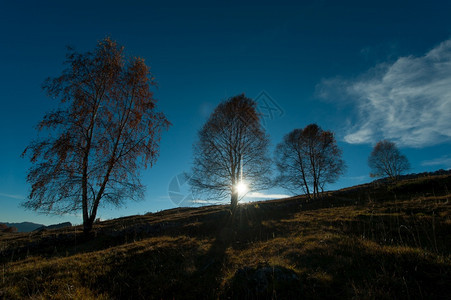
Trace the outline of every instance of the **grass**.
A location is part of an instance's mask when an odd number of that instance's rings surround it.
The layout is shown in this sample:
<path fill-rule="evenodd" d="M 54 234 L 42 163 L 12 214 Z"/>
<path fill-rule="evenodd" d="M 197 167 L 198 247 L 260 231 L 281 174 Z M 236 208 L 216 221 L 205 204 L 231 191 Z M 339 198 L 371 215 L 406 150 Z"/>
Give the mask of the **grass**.
<path fill-rule="evenodd" d="M 92 237 L 83 236 L 81 228 L 75 227 L 29 234 L 21 233 L 0 235 L 0 298 L 11 299 L 192 299 L 206 298 L 275 299 L 310 298 L 343 298 L 372 299 L 417 298 L 439 299 L 451 296 L 451 219 L 450 198 L 451 176 L 437 176 L 405 180 L 391 185 L 363 185 L 329 193 L 321 200 L 309 203 L 304 197 L 299 197 L 241 205 L 233 217 L 226 206 L 174 209 L 152 214 L 133 216 L 97 223 Z"/>

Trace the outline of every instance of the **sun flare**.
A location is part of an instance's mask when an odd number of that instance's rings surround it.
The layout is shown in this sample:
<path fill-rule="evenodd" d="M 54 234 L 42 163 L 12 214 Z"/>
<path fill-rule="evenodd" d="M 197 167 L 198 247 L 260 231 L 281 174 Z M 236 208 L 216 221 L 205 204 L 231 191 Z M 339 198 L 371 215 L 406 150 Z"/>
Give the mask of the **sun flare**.
<path fill-rule="evenodd" d="M 239 195 L 243 195 L 247 193 L 248 191 L 248 187 L 246 183 L 242 181 L 241 181 L 235 185 L 236 191 L 237 191 Z"/>

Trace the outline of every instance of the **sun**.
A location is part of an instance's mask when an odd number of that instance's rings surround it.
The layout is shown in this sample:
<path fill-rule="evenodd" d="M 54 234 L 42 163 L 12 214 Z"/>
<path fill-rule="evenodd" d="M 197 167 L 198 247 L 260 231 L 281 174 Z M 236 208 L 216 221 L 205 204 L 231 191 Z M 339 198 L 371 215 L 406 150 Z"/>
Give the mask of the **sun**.
<path fill-rule="evenodd" d="M 243 195 L 247 193 L 248 191 L 248 187 L 246 183 L 242 181 L 238 182 L 235 186 L 236 190 L 237 191 L 239 195 Z"/>

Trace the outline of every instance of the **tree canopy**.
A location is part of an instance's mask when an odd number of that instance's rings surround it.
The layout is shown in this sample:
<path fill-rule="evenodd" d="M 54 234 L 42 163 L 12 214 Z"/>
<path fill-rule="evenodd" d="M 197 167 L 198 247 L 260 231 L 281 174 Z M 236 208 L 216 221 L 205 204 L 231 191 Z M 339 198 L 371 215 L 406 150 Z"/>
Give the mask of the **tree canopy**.
<path fill-rule="evenodd" d="M 269 186 L 271 182 L 270 177 L 270 160 L 267 154 L 269 141 L 261 124 L 261 120 L 256 108 L 256 102 L 242 94 L 230 98 L 219 104 L 199 132 L 199 140 L 194 145 L 194 160 L 190 182 L 195 195 L 203 195 L 210 199 L 223 199 L 230 195 L 232 208 L 236 207 L 241 191 L 246 184 L 249 190 L 258 190 Z"/>
<path fill-rule="evenodd" d="M 279 175 L 276 180 L 279 185 L 295 193 L 300 189 L 311 198 L 318 198 L 327 183 L 334 183 L 344 172 L 345 168 L 345 164 L 341 157 L 342 152 L 338 147 L 333 133 L 329 131 L 325 131 L 315 124 L 311 124 L 302 129 L 295 129 L 286 135 L 283 140 L 276 148 L 275 157 L 277 167 L 279 171 Z"/>
<path fill-rule="evenodd" d="M 374 147 L 368 159 L 368 164 L 371 169 L 370 177 L 382 177 L 386 176 L 393 180 L 397 179 L 401 174 L 410 169 L 410 165 L 408 159 L 400 152 L 395 143 L 386 140 L 382 140 L 377 143 Z"/>
<path fill-rule="evenodd" d="M 140 183 L 139 168 L 155 164 L 159 151 L 159 143 L 162 130 L 166 130 L 170 124 L 163 113 L 157 111 L 156 104 L 151 88 L 155 83 L 148 67 L 142 58 L 127 58 L 124 54 L 124 49 L 108 37 L 97 44 L 94 52 L 78 53 L 69 48 L 66 63 L 67 67 L 59 77 L 46 80 L 43 87 L 50 97 L 58 99 L 61 103 L 57 110 L 47 113 L 38 126 L 39 131 L 48 132 L 48 137 L 42 137 L 32 142 L 25 150 L 23 155 L 29 154 L 32 164 L 26 180 L 32 185 L 28 201 L 24 202 L 25 207 L 46 212 L 65 213 L 82 210 L 84 229 L 86 233 L 90 232 L 100 203 L 119 205 L 126 199 L 142 199 L 145 187 Z"/>

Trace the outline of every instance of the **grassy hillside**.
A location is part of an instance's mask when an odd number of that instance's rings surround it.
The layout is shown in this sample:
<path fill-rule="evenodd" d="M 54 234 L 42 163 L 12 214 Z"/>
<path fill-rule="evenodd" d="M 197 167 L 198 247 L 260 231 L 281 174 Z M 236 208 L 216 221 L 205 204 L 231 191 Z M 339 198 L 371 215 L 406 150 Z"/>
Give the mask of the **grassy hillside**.
<path fill-rule="evenodd" d="M 1 272 L 0 277 L 0 296 L 9 299 L 23 298 L 98 299 L 174 299 L 232 298 L 257 299 L 327 298 L 445 298 L 451 296 L 451 175 L 405 180 L 395 185 L 369 184 L 329 193 L 320 201 L 310 202 L 301 197 L 241 205 L 238 212 L 232 216 L 226 206 L 172 209 L 158 213 L 123 218 L 97 223 L 92 237 L 84 237 L 80 228 L 74 227 L 29 234 L 21 233 L 0 235 Z"/>

